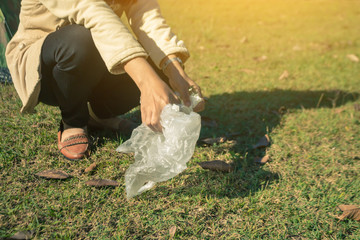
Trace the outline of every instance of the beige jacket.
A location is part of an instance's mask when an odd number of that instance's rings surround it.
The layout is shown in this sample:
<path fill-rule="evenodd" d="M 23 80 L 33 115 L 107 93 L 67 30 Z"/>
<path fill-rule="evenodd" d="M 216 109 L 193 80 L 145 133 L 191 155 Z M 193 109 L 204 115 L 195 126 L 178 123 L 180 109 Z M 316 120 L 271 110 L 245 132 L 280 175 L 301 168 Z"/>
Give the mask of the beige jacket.
<path fill-rule="evenodd" d="M 23 104 L 21 112 L 31 112 L 37 104 L 39 95 L 41 74 L 40 67 L 40 57 L 42 44 L 47 35 L 57 29 L 70 24 L 81 24 L 90 30 L 95 44 L 109 71 L 114 74 L 119 74 L 124 72 L 122 64 L 131 59 L 140 56 L 149 56 L 159 68 L 161 60 L 167 55 L 175 53 L 185 62 L 189 55 L 184 43 L 175 36 L 161 15 L 157 0 L 142 0 L 124 1 L 130 3 L 117 4 L 113 9 L 103 0 L 21 0 L 20 24 L 17 32 L 7 46 L 6 53 L 7 63 L 13 79 L 14 85 Z M 120 18 L 124 11 L 135 37 L 123 23 Z"/>

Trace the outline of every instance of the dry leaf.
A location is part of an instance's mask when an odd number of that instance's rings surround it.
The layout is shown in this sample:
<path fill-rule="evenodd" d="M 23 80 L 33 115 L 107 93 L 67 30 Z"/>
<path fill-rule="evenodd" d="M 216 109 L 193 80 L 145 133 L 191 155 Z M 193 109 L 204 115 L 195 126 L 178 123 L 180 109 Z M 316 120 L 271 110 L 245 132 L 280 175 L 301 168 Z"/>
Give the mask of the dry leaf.
<path fill-rule="evenodd" d="M 264 164 L 268 162 L 270 160 L 271 160 L 270 156 L 268 155 L 263 156 L 265 157 L 255 157 L 254 160 L 255 163 Z"/>
<path fill-rule="evenodd" d="M 287 113 L 287 108 L 285 106 L 281 106 L 278 110 L 279 115 L 280 114 L 284 114 Z"/>
<path fill-rule="evenodd" d="M 359 62 L 359 58 L 355 55 L 353 54 L 349 54 L 348 53 L 347 58 L 354 62 Z"/>
<path fill-rule="evenodd" d="M 347 211 L 357 209 L 359 208 L 359 206 L 353 205 L 339 205 L 338 208 L 342 211 Z"/>
<path fill-rule="evenodd" d="M 289 73 L 286 69 L 281 75 L 279 78 L 279 80 L 281 80 L 285 79 L 289 77 Z"/>
<path fill-rule="evenodd" d="M 240 41 L 240 43 L 243 43 L 241 44 L 246 43 L 248 42 L 248 38 L 247 37 L 243 37 Z"/>
<path fill-rule="evenodd" d="M 294 45 L 296 46 L 293 46 L 292 50 L 293 48 L 293 51 L 300 51 L 303 49 L 298 45 Z"/>
<path fill-rule="evenodd" d="M 340 220 L 344 220 L 346 218 L 358 221 L 360 221 L 360 208 L 359 206 L 351 205 L 339 205 L 338 208 L 343 211 L 343 214 L 341 216 L 337 217 Z"/>
<path fill-rule="evenodd" d="M 337 114 L 339 114 L 345 110 L 344 108 L 337 108 L 339 109 L 335 109 L 334 112 Z"/>
<path fill-rule="evenodd" d="M 219 47 L 217 48 L 228 48 L 231 46 L 228 44 L 220 44 L 215 46 Z"/>
<path fill-rule="evenodd" d="M 84 183 L 87 184 L 85 185 L 97 187 L 112 186 L 118 186 L 121 184 L 117 182 L 117 181 L 105 179 L 93 179 L 95 180 L 90 180 Z"/>
<path fill-rule="evenodd" d="M 356 111 L 360 111 L 360 104 L 354 104 L 354 110 Z"/>
<path fill-rule="evenodd" d="M 10 239 L 25 240 L 33 238 L 34 231 L 19 231 L 9 238 Z"/>
<path fill-rule="evenodd" d="M 97 165 L 95 162 L 93 163 L 83 171 L 86 173 L 93 171 L 97 166 Z"/>
<path fill-rule="evenodd" d="M 263 148 L 269 146 L 270 144 L 270 139 L 268 135 L 266 133 L 265 136 L 260 139 L 257 144 L 253 145 L 253 149 Z"/>
<path fill-rule="evenodd" d="M 254 60 L 258 62 L 262 62 L 266 60 L 267 60 L 267 56 L 265 55 L 263 55 L 259 57 L 255 57 Z"/>
<path fill-rule="evenodd" d="M 213 161 L 209 161 L 197 163 L 204 169 L 208 169 L 212 171 L 230 172 L 233 171 L 233 166 L 225 162 L 219 160 L 215 160 Z"/>
<path fill-rule="evenodd" d="M 170 239 L 171 238 L 173 238 L 176 232 L 177 228 L 176 226 L 172 226 L 169 230 Z"/>
<path fill-rule="evenodd" d="M 208 145 L 212 145 L 216 143 L 216 144 L 223 143 L 227 140 L 227 138 L 223 136 L 224 137 L 212 138 L 205 138 L 200 140 L 200 142 L 201 142 Z"/>
<path fill-rule="evenodd" d="M 213 119 L 209 118 L 210 117 L 201 116 L 201 125 L 204 126 L 212 128 L 216 128 L 218 126 L 217 122 Z"/>
<path fill-rule="evenodd" d="M 291 240 L 303 240 L 307 238 L 305 238 L 300 235 L 288 235 L 287 237 L 286 235 L 286 239 Z"/>
<path fill-rule="evenodd" d="M 256 72 L 254 70 L 248 69 L 240 69 L 240 71 L 248 74 L 253 74 Z"/>
<path fill-rule="evenodd" d="M 47 170 L 40 172 L 34 175 L 50 179 L 66 179 L 72 176 L 70 176 L 70 175 L 65 172 L 61 170 Z"/>

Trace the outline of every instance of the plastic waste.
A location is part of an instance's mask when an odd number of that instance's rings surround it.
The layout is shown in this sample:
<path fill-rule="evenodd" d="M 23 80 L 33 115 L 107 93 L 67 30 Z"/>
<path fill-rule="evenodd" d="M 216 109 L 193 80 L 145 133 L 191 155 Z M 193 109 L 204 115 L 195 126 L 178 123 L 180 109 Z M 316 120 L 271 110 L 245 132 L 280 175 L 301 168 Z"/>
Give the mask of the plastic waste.
<path fill-rule="evenodd" d="M 169 104 L 164 107 L 160 116 L 160 122 L 163 128 L 163 133 L 154 132 L 150 128 L 143 124 L 136 128 L 132 133 L 131 138 L 119 146 L 116 150 L 119 152 L 128 153 L 132 152 L 135 153 L 135 162 L 125 171 L 125 179 L 127 198 L 131 198 L 139 194 L 152 188 L 156 183 L 168 180 L 179 174 L 187 168 L 186 164 L 193 155 L 196 143 L 199 137 L 201 126 L 201 116 L 191 110 L 202 100 L 196 93 L 190 96 L 192 106 L 188 107 L 182 104 Z"/>

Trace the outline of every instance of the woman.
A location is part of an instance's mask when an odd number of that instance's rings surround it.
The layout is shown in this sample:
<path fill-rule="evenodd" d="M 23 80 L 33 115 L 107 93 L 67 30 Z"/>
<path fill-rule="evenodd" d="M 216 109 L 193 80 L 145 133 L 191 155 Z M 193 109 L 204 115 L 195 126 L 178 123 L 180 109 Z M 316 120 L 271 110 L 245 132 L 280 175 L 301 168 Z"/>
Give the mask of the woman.
<path fill-rule="evenodd" d="M 19 29 L 8 45 L 6 52 L 7 62 L 14 81 L 14 85 L 23 103 L 22 112 L 31 112 L 39 102 L 60 107 L 62 118 L 58 135 L 58 146 L 61 153 L 67 158 L 73 160 L 82 158 L 88 155 L 89 142 L 87 135 L 87 125 L 90 115 L 99 122 L 106 123 L 106 119 L 122 114 L 137 106 L 141 96 L 141 121 L 155 131 L 161 131 L 160 114 L 166 104 L 179 102 L 178 96 L 173 92 L 178 92 L 185 104 L 189 105 L 189 89 L 194 89 L 201 94 L 199 86 L 186 75 L 182 64 L 190 56 L 182 41 L 175 36 L 161 15 L 158 3 L 154 0 L 22 0 Z M 124 11 L 137 40 L 119 19 Z M 160 77 L 156 68 L 160 69 L 167 76 L 170 88 Z M 196 107 L 195 111 L 203 110 L 204 106 L 203 102 Z"/>

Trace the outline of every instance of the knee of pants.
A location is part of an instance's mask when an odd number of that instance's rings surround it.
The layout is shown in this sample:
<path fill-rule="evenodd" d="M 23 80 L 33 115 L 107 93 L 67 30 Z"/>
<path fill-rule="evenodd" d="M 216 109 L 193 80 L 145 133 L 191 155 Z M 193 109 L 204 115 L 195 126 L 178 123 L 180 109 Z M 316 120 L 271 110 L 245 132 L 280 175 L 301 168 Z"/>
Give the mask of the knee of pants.
<path fill-rule="evenodd" d="M 62 28 L 50 35 L 44 44 L 48 44 L 43 47 L 50 49 L 50 52 L 55 52 L 52 56 L 55 65 L 59 70 L 64 71 L 74 71 L 91 70 L 93 66 L 96 67 L 101 66 L 102 60 L 98 51 L 93 41 L 90 31 L 84 27 L 80 25 L 70 25 Z"/>

